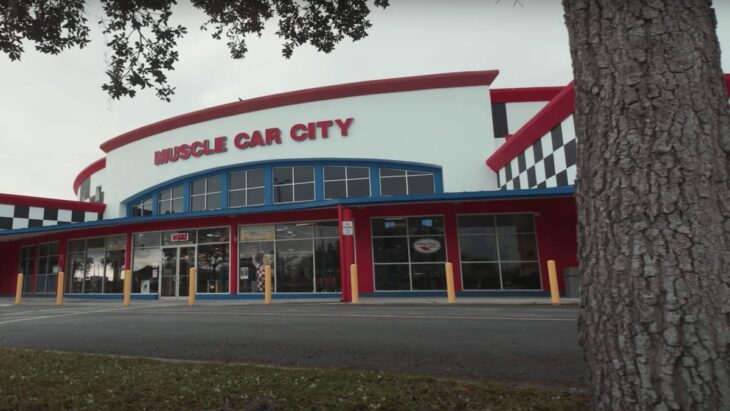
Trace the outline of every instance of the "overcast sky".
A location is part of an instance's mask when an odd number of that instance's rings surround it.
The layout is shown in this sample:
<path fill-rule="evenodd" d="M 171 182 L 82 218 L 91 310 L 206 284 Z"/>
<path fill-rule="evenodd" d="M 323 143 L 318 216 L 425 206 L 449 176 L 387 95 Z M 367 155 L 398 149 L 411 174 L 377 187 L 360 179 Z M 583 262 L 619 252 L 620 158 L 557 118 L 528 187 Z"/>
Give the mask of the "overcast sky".
<path fill-rule="evenodd" d="M 243 60 L 231 60 L 224 41 L 217 41 L 198 29 L 204 16 L 182 0 L 175 10 L 175 23 L 185 24 L 190 32 L 179 44 L 180 60 L 168 79 L 177 89 L 171 104 L 158 100 L 152 91 L 142 91 L 135 99 L 111 100 L 99 87 L 105 82 L 106 56 L 103 37 L 95 23 L 100 17 L 98 9 L 89 11 L 93 42 L 85 49 L 67 51 L 56 57 L 36 53 L 29 44 L 21 62 L 11 62 L 4 54 L 0 58 L 0 192 L 56 198 L 73 199 L 72 182 L 80 170 L 104 155 L 98 145 L 122 133 L 171 116 L 223 103 L 275 93 L 338 83 L 404 76 L 470 70 L 500 69 L 494 88 L 563 85 L 572 79 L 567 36 L 559 0 L 520 0 L 524 7 L 513 6 L 513 0 L 391 0 L 391 7 L 373 12 L 369 37 L 357 42 L 344 41 L 329 55 L 318 53 L 309 46 L 298 48 L 289 61 L 281 57 L 281 41 L 274 35 L 275 21 L 270 21 L 267 33 L 261 38 L 249 38 L 249 55 Z M 730 47 L 730 3 L 717 1 L 718 35 L 722 46 Z M 724 72 L 730 72 L 730 52 L 723 55 Z"/>

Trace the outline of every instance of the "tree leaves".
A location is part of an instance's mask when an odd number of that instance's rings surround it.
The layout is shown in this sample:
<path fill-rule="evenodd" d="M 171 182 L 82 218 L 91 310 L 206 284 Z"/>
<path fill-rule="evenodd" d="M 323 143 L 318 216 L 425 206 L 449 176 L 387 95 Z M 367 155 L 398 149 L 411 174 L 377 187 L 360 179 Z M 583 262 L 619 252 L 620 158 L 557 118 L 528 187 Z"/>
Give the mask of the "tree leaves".
<path fill-rule="evenodd" d="M 214 39 L 226 38 L 231 57 L 235 59 L 244 58 L 248 50 L 245 39 L 251 34 L 261 36 L 267 22 L 273 18 L 278 18 L 277 35 L 283 39 L 282 55 L 287 58 L 291 57 L 295 48 L 308 43 L 324 53 L 330 53 L 339 42 L 348 37 L 354 41 L 364 38 L 372 25 L 367 18 L 370 13 L 369 0 L 192 0 L 193 4 L 210 18 L 200 26 L 201 30 L 210 30 Z M 153 88 L 160 99 L 168 102 L 176 89 L 167 82 L 167 74 L 175 69 L 175 64 L 178 60 L 177 41 L 188 32 L 185 26 L 168 24 L 176 0 L 101 0 L 104 16 L 100 22 L 111 53 L 106 73 L 109 79 L 101 88 L 113 98 L 134 97 L 139 90 Z M 36 50 L 46 54 L 55 54 L 72 47 L 82 48 L 90 42 L 84 0 L 0 0 L 0 49 L 14 61 L 22 57 L 24 41 L 34 43 Z M 384 8 L 389 5 L 388 0 L 373 0 L 374 6 Z"/>

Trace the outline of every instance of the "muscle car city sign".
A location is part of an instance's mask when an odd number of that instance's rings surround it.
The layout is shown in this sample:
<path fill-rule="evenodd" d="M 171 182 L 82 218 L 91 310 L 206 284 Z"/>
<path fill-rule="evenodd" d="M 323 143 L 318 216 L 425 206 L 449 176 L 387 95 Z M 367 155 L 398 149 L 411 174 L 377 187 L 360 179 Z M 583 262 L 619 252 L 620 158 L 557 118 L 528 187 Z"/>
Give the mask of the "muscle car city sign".
<path fill-rule="evenodd" d="M 172 162 L 180 161 L 228 152 L 228 136 L 221 136 L 216 138 L 195 141 L 188 144 L 182 144 L 177 146 L 165 148 L 154 153 L 154 164 L 157 166 Z M 302 143 L 310 140 L 325 139 L 334 136 L 347 137 L 354 118 L 328 120 L 295 124 L 289 128 L 289 138 L 295 142 Z M 255 130 L 251 132 L 240 132 L 233 137 L 233 144 L 236 149 L 243 150 L 248 150 L 256 148 L 282 144 L 285 140 L 282 136 L 281 128 L 274 127 L 263 130 Z"/>

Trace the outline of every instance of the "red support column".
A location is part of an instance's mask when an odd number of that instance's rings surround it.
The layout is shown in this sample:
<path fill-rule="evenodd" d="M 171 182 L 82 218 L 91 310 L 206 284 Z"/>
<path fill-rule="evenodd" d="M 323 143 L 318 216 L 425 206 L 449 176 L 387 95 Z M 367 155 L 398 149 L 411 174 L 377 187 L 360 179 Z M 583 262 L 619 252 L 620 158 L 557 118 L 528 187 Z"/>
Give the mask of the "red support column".
<path fill-rule="evenodd" d="M 230 280 L 230 294 L 238 294 L 238 285 L 239 281 L 238 276 L 238 232 L 237 225 L 230 225 L 230 249 L 229 254 Z"/>
<path fill-rule="evenodd" d="M 354 263 L 354 235 L 344 235 L 343 230 L 343 222 L 348 221 L 353 221 L 353 214 L 351 209 L 340 206 L 338 206 L 339 242 L 340 240 L 340 259 L 341 281 L 341 302 L 351 302 L 351 296 L 350 271 L 350 265 Z"/>

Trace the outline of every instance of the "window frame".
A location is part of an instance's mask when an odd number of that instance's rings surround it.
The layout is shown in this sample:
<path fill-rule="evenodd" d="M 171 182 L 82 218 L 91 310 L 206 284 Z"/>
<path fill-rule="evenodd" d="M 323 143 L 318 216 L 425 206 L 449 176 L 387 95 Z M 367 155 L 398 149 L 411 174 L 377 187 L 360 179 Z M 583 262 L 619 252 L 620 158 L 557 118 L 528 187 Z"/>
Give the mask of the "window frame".
<path fill-rule="evenodd" d="M 378 180 L 381 197 L 402 196 L 437 194 L 437 189 L 436 174 L 432 171 L 424 171 L 401 168 L 397 168 L 382 166 L 378 168 Z M 432 180 L 432 193 L 410 194 L 409 179 L 412 173 L 414 178 L 415 177 L 426 175 L 430 176 Z M 383 194 L 383 179 L 398 179 L 400 178 L 405 179 L 406 194 Z M 385 169 L 403 171 L 404 175 L 390 176 L 383 176 L 381 170 Z"/>
<path fill-rule="evenodd" d="M 184 184 L 180 184 L 167 187 L 167 188 L 156 191 L 157 197 L 157 211 L 155 215 L 178 214 L 185 212 L 185 193 Z M 174 204 L 175 200 L 181 200 L 182 208 L 180 211 L 174 211 Z M 163 203 L 169 203 L 170 211 L 169 213 L 163 213 L 160 211 L 162 207 Z M 178 187 L 181 191 L 181 197 L 175 197 L 174 192 Z M 170 196 L 168 199 L 161 199 L 164 192 L 169 192 Z"/>
<path fill-rule="evenodd" d="M 273 206 L 284 204 L 300 203 L 304 202 L 317 201 L 317 166 L 313 164 L 304 164 L 300 165 L 271 166 L 271 178 L 272 196 L 271 200 Z M 290 169 L 292 177 L 290 183 L 276 184 L 274 174 L 276 169 Z M 297 200 L 296 195 L 296 185 L 309 185 L 312 184 L 312 199 Z M 312 172 L 312 180 L 308 181 L 296 182 L 294 168 L 301 167 L 310 168 Z M 290 187 L 291 189 L 292 201 L 276 201 L 276 191 L 277 187 Z"/>
<path fill-rule="evenodd" d="M 227 195 L 228 197 L 227 208 L 239 208 L 261 206 L 266 204 L 266 169 L 262 167 L 260 168 L 251 168 L 227 171 L 226 176 L 228 179 L 228 186 Z M 248 184 L 248 176 L 251 171 L 261 171 L 262 177 L 262 185 L 250 187 Z M 234 173 L 244 173 L 245 187 L 243 188 L 232 188 L 231 181 Z M 261 189 L 263 190 L 262 203 L 249 204 L 249 191 Z M 231 205 L 231 193 L 236 192 L 240 192 L 243 191 L 245 196 L 245 200 L 244 205 L 237 205 L 235 206 Z"/>
<path fill-rule="evenodd" d="M 189 180 L 188 184 L 189 190 L 189 194 L 188 203 L 190 212 L 202 212 L 223 209 L 222 199 L 224 190 L 222 178 L 220 174 L 214 174 Z M 208 196 L 217 194 L 219 198 L 219 207 L 215 208 L 209 208 L 208 203 Z M 203 194 L 193 194 L 193 185 L 197 182 L 202 180 L 204 183 Z M 219 179 L 219 191 L 209 191 L 208 187 L 210 179 L 215 179 Z M 198 197 L 203 197 L 203 210 L 194 210 L 193 205 L 193 200 Z"/>
<path fill-rule="evenodd" d="M 372 197 L 372 175 L 370 167 L 354 165 L 346 165 L 322 164 L 322 174 L 323 200 L 334 200 L 342 198 L 365 198 Z M 368 194 L 365 196 L 361 196 L 351 197 L 349 192 L 350 190 L 350 181 L 368 181 Z M 327 197 L 327 182 L 341 182 L 341 181 L 345 183 L 345 197 Z M 345 174 L 345 179 L 327 179 L 325 169 L 328 167 L 340 167 L 344 168 Z M 350 178 L 349 173 L 351 168 L 356 168 L 365 169 L 367 172 L 367 177 L 360 177 Z"/>

